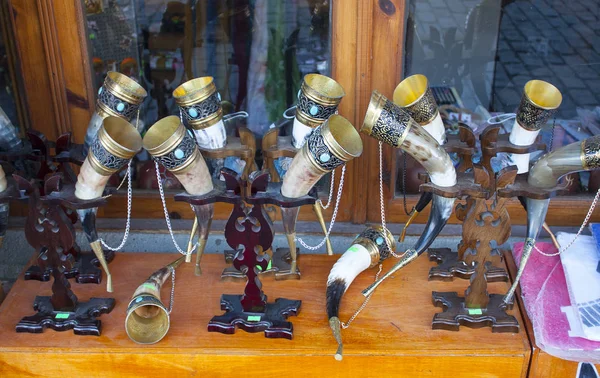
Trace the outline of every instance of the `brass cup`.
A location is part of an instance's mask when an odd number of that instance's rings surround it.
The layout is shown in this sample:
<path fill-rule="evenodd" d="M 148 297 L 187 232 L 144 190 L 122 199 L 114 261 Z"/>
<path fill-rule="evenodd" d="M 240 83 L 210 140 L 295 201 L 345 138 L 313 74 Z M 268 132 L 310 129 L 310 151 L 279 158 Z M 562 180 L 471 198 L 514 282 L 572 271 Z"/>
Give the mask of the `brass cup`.
<path fill-rule="evenodd" d="M 93 169 L 101 175 L 108 176 L 119 170 L 122 167 L 141 150 L 142 144 L 142 139 L 136 128 L 124 119 L 119 117 L 110 116 L 105 118 L 87 157 Z"/>
<path fill-rule="evenodd" d="M 213 77 L 208 76 L 190 80 L 177 87 L 173 92 L 173 96 L 178 106 L 183 117 L 192 129 L 203 129 L 211 126 L 219 122 L 223 117 L 223 110 L 221 104 L 221 99 L 214 82 Z"/>
<path fill-rule="evenodd" d="M 315 130 L 309 137 L 302 149 L 303 151 L 315 167 L 324 172 L 328 172 L 336 168 L 346 162 L 361 155 L 363 150 L 363 145 L 360 136 L 352 124 L 344 117 L 337 115 L 332 115 L 320 128 L 320 130 Z"/>
<path fill-rule="evenodd" d="M 170 325 L 170 317 L 167 309 L 157 296 L 146 294 L 140 294 L 132 299 L 128 307 L 125 323 L 126 332 L 130 339 L 139 344 L 153 344 L 161 340 L 168 332 Z"/>
<path fill-rule="evenodd" d="M 555 113 L 562 101 L 562 96 L 559 90 L 553 85 L 547 82 L 540 80 L 531 80 L 525 84 L 523 95 L 518 109 L 516 118 L 519 125 L 525 129 L 531 131 L 536 131 L 541 129 Z"/>
<path fill-rule="evenodd" d="M 372 94 L 366 114 L 360 131 L 396 148 L 400 147 L 412 127 L 420 127 L 412 118 L 409 113 L 390 101 L 375 89 Z"/>
<path fill-rule="evenodd" d="M 115 71 L 109 71 L 102 86 L 98 92 L 97 109 L 100 116 L 115 116 L 130 120 L 134 117 L 137 110 L 147 95 L 146 90 L 138 83 L 127 76 Z"/>
<path fill-rule="evenodd" d="M 439 113 L 437 104 L 431 90 L 428 85 L 428 80 L 426 76 L 420 74 L 416 74 L 406 78 L 398 84 L 393 93 L 393 102 L 407 111 L 414 120 L 422 126 L 429 124 Z"/>
<path fill-rule="evenodd" d="M 390 231 L 384 228 L 380 225 L 369 227 L 356 237 L 352 244 L 359 244 L 366 248 L 371 258 L 371 263 L 370 267 L 374 267 L 374 266 L 388 258 L 391 252 L 395 252 L 396 246 L 394 238 Z"/>
<path fill-rule="evenodd" d="M 146 133 L 143 139 L 143 146 L 147 151 L 170 171 L 174 174 L 182 174 L 187 172 L 194 164 L 198 160 L 203 158 L 192 137 L 188 133 L 186 129 L 177 116 L 170 116 L 157 121 Z"/>
<path fill-rule="evenodd" d="M 341 85 L 334 80 L 326 76 L 318 74 L 308 74 L 304 76 L 298 96 L 298 104 L 296 110 L 296 119 L 302 123 L 310 127 L 316 127 L 320 125 L 331 116 L 336 113 L 337 108 L 345 93 Z"/>

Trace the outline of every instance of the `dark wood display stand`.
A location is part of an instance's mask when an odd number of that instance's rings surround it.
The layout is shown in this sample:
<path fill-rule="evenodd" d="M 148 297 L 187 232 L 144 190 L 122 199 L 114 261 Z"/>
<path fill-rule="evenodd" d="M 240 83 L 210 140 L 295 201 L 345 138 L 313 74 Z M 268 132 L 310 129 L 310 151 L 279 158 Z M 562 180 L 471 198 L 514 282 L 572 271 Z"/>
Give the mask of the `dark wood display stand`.
<path fill-rule="evenodd" d="M 233 171 L 225 168 L 221 172 L 225 179 L 226 189 L 217 189 L 204 196 L 179 195 L 174 198 L 197 206 L 218 201 L 235 204 L 225 228 L 225 238 L 230 247 L 237 249 L 233 261 L 233 267 L 247 277 L 246 287 L 243 295 L 223 295 L 220 301 L 222 310 L 227 312 L 223 315 L 213 317 L 208 324 L 208 331 L 229 334 L 235 333 L 236 326 L 248 332 L 263 332 L 267 338 L 282 338 L 293 339 L 293 324 L 286 321 L 286 317 L 298 315 L 302 301 L 279 298 L 273 303 L 268 303 L 267 297 L 262 290 L 262 285 L 258 277 L 259 271 L 265 271 L 269 265 L 270 256 L 263 252 L 271 248 L 274 235 L 271 222 L 262 205 L 269 204 L 285 207 L 295 207 L 314 202 L 315 198 L 308 196 L 292 199 L 284 198 L 280 193 L 279 184 L 269 184 L 269 174 L 265 171 L 255 172 L 250 175 L 248 182 L 249 193 L 243 194 L 244 184 Z"/>
<path fill-rule="evenodd" d="M 66 215 L 65 208 L 73 210 L 102 206 L 107 201 L 103 198 L 86 201 L 78 200 L 74 195 L 74 185 L 63 186 L 61 173 L 48 177 L 44 184 L 44 196 L 40 196 L 40 191 L 34 183 L 17 175 L 13 176 L 23 194 L 27 198 L 29 211 L 25 227 L 25 236 L 30 245 L 38 251 L 38 264 L 42 271 L 51 271 L 53 280 L 51 296 L 36 296 L 33 307 L 37 314 L 22 318 L 16 325 L 16 332 L 41 333 L 46 327 L 58 331 L 64 331 L 72 329 L 76 335 L 101 335 L 101 321 L 96 319 L 99 315 L 110 312 L 115 304 L 114 298 L 91 298 L 86 302 L 79 302 L 72 290 L 64 271 L 71 271 L 74 263 L 74 257 L 68 252 L 74 247 L 75 235 L 72 220 Z"/>
<path fill-rule="evenodd" d="M 233 337 L 206 331 L 204 327 L 220 310 L 222 293 L 234 293 L 240 290 L 239 282 L 221 281 L 222 254 L 206 254 L 203 259 L 203 276 L 194 276 L 194 264 L 182 264 L 177 271 L 177 284 L 169 332 L 161 342 L 153 345 L 137 345 L 126 336 L 124 325 L 127 305 L 133 292 L 150 272 L 173 261 L 175 254 L 123 253 L 118 255 L 118 264 L 110 264 L 115 284 L 116 306 L 109 316 L 103 316 L 101 337 L 74 337 L 68 333 L 45 333 L 37 335 L 14 333 L 14 325 L 29 311 L 32 297 L 50 292 L 50 286 L 40 282 L 18 280 L 0 308 L 0 371 L 2 377 L 22 376 L 63 377 L 101 376 L 105 378 L 130 376 L 147 377 L 207 377 L 230 376 L 240 372 L 246 377 L 347 377 L 394 376 L 405 377 L 428 376 L 479 377 L 493 375 L 500 378 L 526 377 L 531 351 L 526 334 L 491 334 L 488 329 L 463 329 L 458 333 L 432 330 L 430 321 L 437 309 L 431 306 L 431 291 L 459 291 L 464 289 L 464 281 L 444 282 L 426 280 L 430 263 L 424 258 L 418 259 L 380 288 L 367 307 L 349 328 L 344 331 L 344 361 L 334 360 L 333 353 L 337 346 L 328 324 L 325 302 L 326 277 L 338 256 L 304 255 L 302 284 L 295 280 L 277 281 L 271 276 L 260 277 L 270 288 L 270 296 L 302 300 L 302 311 L 294 320 L 294 341 L 265 338 L 261 335 L 239 332 Z M 340 317 L 345 321 L 365 299 L 359 291 L 372 282 L 374 272 L 358 276 L 345 295 Z M 98 285 L 78 285 L 78 295 L 83 298 L 103 296 L 104 288 Z M 489 283 L 489 291 L 504 292 L 509 288 L 506 282 Z M 385 272 L 395 263 L 389 260 L 384 263 Z M 512 309 L 514 316 L 522 323 L 518 310 Z"/>

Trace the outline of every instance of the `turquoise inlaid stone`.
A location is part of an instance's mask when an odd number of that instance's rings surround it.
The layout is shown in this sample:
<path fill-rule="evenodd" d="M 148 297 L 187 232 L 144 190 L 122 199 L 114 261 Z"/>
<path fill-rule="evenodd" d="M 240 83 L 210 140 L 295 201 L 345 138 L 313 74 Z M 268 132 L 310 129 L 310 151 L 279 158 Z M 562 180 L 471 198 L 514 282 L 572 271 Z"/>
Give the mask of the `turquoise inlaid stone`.
<path fill-rule="evenodd" d="M 118 103 L 116 107 L 116 108 L 118 112 L 122 112 L 125 108 L 125 104 L 122 103 Z"/>
<path fill-rule="evenodd" d="M 136 297 L 136 303 L 140 302 L 141 300 L 142 302 L 142 297 L 138 297 L 137 299 Z"/>
<path fill-rule="evenodd" d="M 189 110 L 188 108 L 188 114 L 191 116 L 189 117 L 196 118 L 198 115 L 198 111 L 194 108 L 190 108 Z"/>
<path fill-rule="evenodd" d="M 217 96 L 220 103 L 222 101 L 221 96 L 219 92 L 217 92 Z"/>
<path fill-rule="evenodd" d="M 378 237 L 376 240 L 376 244 L 379 245 L 383 244 L 384 241 L 382 237 Z"/>
<path fill-rule="evenodd" d="M 311 115 L 315 116 L 318 112 L 318 107 L 314 105 L 310 108 L 310 111 L 309 109 Z"/>
<path fill-rule="evenodd" d="M 184 156 L 184 152 L 180 149 L 179 148 L 174 151 L 174 156 L 178 159 L 182 159 Z"/>
<path fill-rule="evenodd" d="M 98 91 L 98 95 L 100 95 L 103 91 L 103 87 L 100 87 Z"/>
<path fill-rule="evenodd" d="M 325 163 L 329 161 L 331 157 L 330 156 L 328 153 L 325 153 L 321 154 L 319 158 L 320 160 L 320 161 Z"/>

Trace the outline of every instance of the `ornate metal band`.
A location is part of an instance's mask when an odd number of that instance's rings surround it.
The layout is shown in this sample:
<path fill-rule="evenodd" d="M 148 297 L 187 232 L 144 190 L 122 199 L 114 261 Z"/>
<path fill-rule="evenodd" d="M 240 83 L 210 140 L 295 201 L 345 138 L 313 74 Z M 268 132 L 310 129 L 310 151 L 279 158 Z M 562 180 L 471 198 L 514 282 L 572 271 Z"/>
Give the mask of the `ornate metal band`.
<path fill-rule="evenodd" d="M 411 127 L 411 123 L 412 119 L 409 114 L 390 101 L 386 99 L 385 104 L 378 119 L 372 129 L 370 135 L 379 140 L 394 147 L 400 147 Z"/>
<path fill-rule="evenodd" d="M 377 250 L 377 253 L 372 253 L 371 256 L 372 257 L 371 266 L 383 261 L 389 257 L 391 253 L 383 233 L 376 229 L 370 227 L 365 230 L 355 239 L 355 243 L 359 243 L 363 240 L 369 241 Z"/>
<path fill-rule="evenodd" d="M 92 155 L 95 160 L 95 162 L 99 163 L 100 167 L 97 167 L 92 164 L 92 167 L 101 174 L 105 175 L 110 174 L 115 172 L 128 163 L 128 159 L 121 158 L 112 154 L 107 150 L 104 147 L 100 142 L 100 138 L 96 138 L 92 145 L 90 149 Z M 102 172 L 98 171 L 100 168 Z"/>
<path fill-rule="evenodd" d="M 220 98 L 220 93 L 215 92 L 205 100 L 185 107 L 179 106 L 184 119 L 194 128 L 205 128 L 213 125 L 219 121 L 222 117 L 222 110 Z"/>
<path fill-rule="evenodd" d="M 555 113 L 557 109 L 544 109 L 534 105 L 528 97 L 524 94 L 523 94 L 517 113 L 517 121 L 522 128 L 531 131 L 537 131 L 541 129 Z"/>
<path fill-rule="evenodd" d="M 99 89 L 98 94 L 98 105 L 105 111 L 112 115 L 124 118 L 129 121 L 135 116 L 138 110 L 140 105 L 135 103 L 130 103 L 118 97 L 104 86 Z"/>
<path fill-rule="evenodd" d="M 587 139 L 582 142 L 581 151 L 581 155 L 582 165 L 585 170 L 592 169 L 600 168 L 600 135 L 597 135 L 588 139 Z"/>
<path fill-rule="evenodd" d="M 332 152 L 326 144 L 325 145 L 324 139 L 321 133 L 321 128 L 317 127 L 308 135 L 306 143 L 307 151 L 314 163 L 316 163 L 319 168 L 325 171 L 331 171 L 344 164 L 344 161 L 340 159 L 335 155 Z"/>
<path fill-rule="evenodd" d="M 184 136 L 180 143 L 172 150 L 167 154 L 160 156 L 155 156 L 155 159 L 167 169 L 174 173 L 179 171 L 185 169 L 197 150 L 196 142 L 192 136 L 186 131 Z"/>
<path fill-rule="evenodd" d="M 300 91 L 298 95 L 298 102 L 296 112 L 299 121 L 300 121 L 311 127 L 315 127 L 321 124 L 325 121 L 332 115 L 336 113 L 339 104 L 331 105 L 323 104 L 315 101 L 308 97 L 304 92 Z"/>
<path fill-rule="evenodd" d="M 142 294 L 132 299 L 128 306 L 127 311 L 128 314 L 132 309 L 139 307 L 139 303 L 143 303 L 147 304 L 151 303 L 157 306 L 161 307 L 166 310 L 166 309 L 163 303 L 153 295 L 144 295 Z"/>
<path fill-rule="evenodd" d="M 426 125 L 432 121 L 436 117 L 439 112 L 438 109 L 437 104 L 430 88 L 428 87 L 426 91 L 418 101 L 411 105 L 404 107 L 404 108 L 414 120 L 422 126 Z"/>

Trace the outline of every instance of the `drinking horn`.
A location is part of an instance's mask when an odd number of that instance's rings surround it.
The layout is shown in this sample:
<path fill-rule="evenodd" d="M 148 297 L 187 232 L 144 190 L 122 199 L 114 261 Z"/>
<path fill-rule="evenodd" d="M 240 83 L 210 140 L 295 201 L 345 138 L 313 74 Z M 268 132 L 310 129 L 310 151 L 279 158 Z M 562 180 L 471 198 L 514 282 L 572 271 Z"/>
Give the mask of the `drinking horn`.
<path fill-rule="evenodd" d="M 420 74 L 416 74 L 408 77 L 398 84 L 393 93 L 393 99 L 394 103 L 403 109 L 432 136 L 433 136 L 440 145 L 445 144 L 446 138 L 445 127 L 440 115 L 436 101 L 428 84 L 428 80 L 426 76 Z M 422 192 L 418 201 L 411 211 L 409 218 L 405 224 L 400 237 L 399 241 L 403 242 L 406 234 L 406 230 L 418 215 L 431 201 L 433 195 L 429 192 Z"/>
<path fill-rule="evenodd" d="M 169 277 L 186 257 L 182 256 L 173 262 L 155 272 L 143 283 L 136 289 L 128 306 L 125 321 L 125 327 L 127 334 L 132 341 L 141 344 L 153 344 L 161 340 L 168 332 L 170 325 L 170 311 L 162 302 L 160 298 L 161 288 Z"/>
<path fill-rule="evenodd" d="M 207 166 L 193 138 L 188 132 L 177 116 L 169 116 L 158 121 L 147 131 L 143 139 L 143 146 L 152 156 L 178 179 L 188 194 L 200 196 L 208 193 L 213 190 L 213 182 Z M 199 274 L 201 258 L 207 241 L 214 212 L 214 204 L 206 204 L 204 205 L 191 205 L 196 215 L 199 236 L 196 263 L 197 274 Z"/>
<path fill-rule="evenodd" d="M 543 156 L 534 164 L 529 173 L 528 182 L 532 187 L 550 189 L 556 186 L 559 179 L 567 174 L 579 171 L 586 171 L 600 168 L 600 134 L 587 139 L 564 146 Z M 527 262 L 533 250 L 547 213 L 550 199 L 536 199 L 526 198 L 527 218 L 527 227 L 526 236 L 518 271 L 512 285 L 503 300 L 507 304 L 511 302 L 519 281 L 524 271 Z"/>
<path fill-rule="evenodd" d="M 335 357 L 338 361 L 342 359 L 343 349 L 343 345 L 341 337 L 341 323 L 339 317 L 339 308 L 342 297 L 353 281 L 359 274 L 367 269 L 375 266 L 389 257 L 390 253 L 390 246 L 395 251 L 395 242 L 392 234 L 381 226 L 373 226 L 367 228 L 355 238 L 351 246 L 338 260 L 333 266 L 328 277 L 326 293 L 326 306 L 329 323 L 334 336 L 338 344 L 338 348 Z"/>
<path fill-rule="evenodd" d="M 337 108 L 345 93 L 341 85 L 334 80 L 326 76 L 318 74 L 308 74 L 304 76 L 298 96 L 298 102 L 296 108 L 296 113 L 293 124 L 292 135 L 292 143 L 294 147 L 298 149 L 303 146 L 307 135 L 316 127 L 320 125 L 337 112 Z"/>
<path fill-rule="evenodd" d="M 456 184 L 456 171 L 448 154 L 430 134 L 411 118 L 409 114 L 383 96 L 377 91 L 373 91 L 361 131 L 396 148 L 401 148 L 423 165 L 427 171 L 432 183 L 441 187 L 449 187 Z M 445 225 L 451 214 L 454 198 L 446 198 L 433 193 L 432 200 L 432 208 L 424 231 L 414 246 L 408 250 L 392 269 L 377 281 L 363 291 L 363 295 L 369 296 L 381 282 L 422 254 L 430 245 Z"/>
<path fill-rule="evenodd" d="M 227 138 L 226 131 L 223 120 L 223 110 L 221 104 L 221 97 L 217 90 L 216 86 L 212 77 L 207 76 L 193 79 L 182 84 L 173 91 L 173 96 L 178 106 L 185 125 L 192 129 L 199 146 L 206 149 L 216 149 L 223 148 L 227 142 Z"/>
<path fill-rule="evenodd" d="M 341 85 L 334 80 L 326 76 L 318 74 L 308 74 L 304 76 L 298 96 L 298 102 L 295 108 L 295 114 L 292 131 L 292 145 L 299 150 L 304 145 L 307 135 L 316 127 L 320 125 L 328 119 L 331 115 L 336 114 L 339 105 L 345 93 Z M 324 233 L 327 234 L 327 229 L 320 204 L 314 203 L 313 209 L 322 228 Z M 333 255 L 333 249 L 328 236 L 326 236 L 326 247 L 328 255 Z"/>
<path fill-rule="evenodd" d="M 535 141 L 541 129 L 555 113 L 562 101 L 562 96 L 560 92 L 556 87 L 549 83 L 541 80 L 531 80 L 525 84 L 524 90 L 513 127 L 508 140 L 515 145 L 524 146 L 529 146 Z M 529 161 L 530 153 L 525 154 L 512 154 L 511 157 L 518 169 L 518 174 L 525 173 L 529 171 Z"/>
<path fill-rule="evenodd" d="M 146 90 L 137 82 L 125 75 L 114 71 L 110 71 L 105 78 L 103 85 L 98 91 L 96 107 L 88 126 L 84 142 L 84 156 L 86 156 L 89 148 L 94 141 L 97 134 L 102 125 L 104 119 L 109 116 L 119 117 L 129 122 L 136 117 L 139 107 L 147 95 Z"/>
<path fill-rule="evenodd" d="M 75 187 L 75 196 L 82 200 L 89 200 L 101 197 L 105 187 L 111 175 L 123 167 L 142 148 L 142 140 L 138 130 L 123 118 L 108 116 L 104 120 L 98 133 L 80 170 Z M 96 231 L 96 218 L 97 208 L 91 208 L 77 210 L 78 215 L 85 233 L 92 249 L 104 270 L 107 276 L 107 291 L 112 292 L 112 282 L 111 277 L 101 244 Z"/>
<path fill-rule="evenodd" d="M 363 149 L 362 140 L 353 125 L 344 117 L 337 115 L 332 115 L 328 120 L 314 129 L 306 138 L 306 142 L 296 154 L 289 168 L 282 181 L 281 194 L 289 198 L 298 198 L 308 194 L 315 184 L 327 173 L 361 155 Z M 294 208 L 281 208 L 283 224 L 290 250 L 292 261 L 291 271 L 296 272 L 296 233 L 295 228 L 300 207 Z"/>

